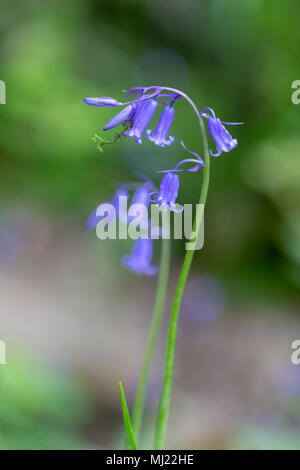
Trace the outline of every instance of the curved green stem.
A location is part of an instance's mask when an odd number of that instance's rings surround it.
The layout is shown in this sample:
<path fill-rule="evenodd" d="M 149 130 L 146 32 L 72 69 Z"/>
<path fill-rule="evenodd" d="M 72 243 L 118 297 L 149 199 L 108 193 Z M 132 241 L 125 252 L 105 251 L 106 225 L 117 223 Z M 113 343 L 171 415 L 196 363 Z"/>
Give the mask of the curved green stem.
<path fill-rule="evenodd" d="M 186 252 L 182 268 L 174 297 L 170 318 L 168 334 L 165 368 L 162 391 L 161 394 L 157 420 L 154 449 L 164 449 L 165 440 L 170 404 L 172 384 L 173 371 L 177 330 L 178 320 L 181 302 L 184 289 L 194 255 L 194 250 L 190 250 Z M 196 107 L 187 95 L 180 92 L 181 96 L 187 100 L 194 110 L 197 116 L 204 147 L 204 156 L 203 179 L 200 193 L 199 202 L 193 224 L 193 229 L 194 233 L 198 234 L 203 215 L 204 207 L 208 193 L 210 169 L 210 162 L 208 145 L 204 123 Z M 178 90 L 168 89 L 174 91 Z"/>
<path fill-rule="evenodd" d="M 169 273 L 170 257 L 170 246 L 171 244 L 169 239 L 163 239 L 162 242 L 160 268 L 158 280 L 158 284 L 152 320 L 149 334 L 147 342 L 145 354 L 142 365 L 138 384 L 135 399 L 132 416 L 132 421 L 136 442 L 138 443 L 144 410 L 146 390 L 151 362 L 160 327 L 164 311 L 165 300 Z"/>

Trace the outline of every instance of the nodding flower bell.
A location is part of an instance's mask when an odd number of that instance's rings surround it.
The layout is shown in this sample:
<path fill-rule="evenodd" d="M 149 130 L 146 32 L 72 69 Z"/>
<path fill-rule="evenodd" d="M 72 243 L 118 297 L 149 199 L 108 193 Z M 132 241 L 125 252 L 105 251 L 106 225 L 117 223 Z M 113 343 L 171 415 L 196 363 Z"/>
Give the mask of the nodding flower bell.
<path fill-rule="evenodd" d="M 160 185 L 158 193 L 150 193 L 151 202 L 158 204 L 162 206 L 167 206 L 171 210 L 175 212 L 179 213 L 183 211 L 183 205 L 177 210 L 176 203 L 176 199 L 178 194 L 179 186 L 179 176 L 175 173 L 184 172 L 197 172 L 204 166 L 204 162 L 198 154 L 190 150 L 185 146 L 184 142 L 181 142 L 182 147 L 188 152 L 194 156 L 194 158 L 185 159 L 181 161 L 171 170 L 159 170 L 158 173 L 165 173 Z M 183 165 L 187 163 L 194 163 L 195 165 L 190 168 L 184 169 L 178 169 Z"/>
<path fill-rule="evenodd" d="M 132 127 L 127 131 L 123 134 L 134 138 L 137 143 L 141 144 L 142 142 L 141 138 L 147 126 L 154 115 L 156 111 L 158 104 L 155 99 L 149 99 L 136 104 L 136 108 L 133 114 L 132 119 Z"/>
<path fill-rule="evenodd" d="M 122 208 L 120 204 L 120 197 L 126 198 L 127 199 L 129 195 L 127 190 L 126 189 L 121 187 L 121 188 L 116 191 L 110 203 L 115 209 L 115 215 L 121 220 L 127 220 L 126 218 L 126 214 L 123 214 L 123 212 Z M 104 216 L 102 215 L 97 215 L 98 206 L 90 215 L 86 222 L 86 227 L 88 230 L 92 230 L 96 227 L 98 223 Z M 115 222 L 115 218 L 113 215 L 109 214 L 109 219 L 108 224 Z"/>
<path fill-rule="evenodd" d="M 117 138 L 122 135 L 133 137 L 137 143 L 142 144 L 142 136 L 149 123 L 154 115 L 159 104 L 164 106 L 158 123 L 153 132 L 150 128 L 146 130 L 145 137 L 156 145 L 162 147 L 171 145 L 175 139 L 173 136 L 167 136 L 175 115 L 174 104 L 183 94 L 177 90 L 158 86 L 150 87 L 144 87 L 138 86 L 124 90 L 126 97 L 129 101 L 125 102 L 121 102 L 111 97 L 85 98 L 84 102 L 90 105 L 104 107 L 126 106 L 122 110 L 107 123 L 103 130 L 111 129 L 123 123 L 123 133 L 117 134 Z M 237 139 L 234 139 L 224 126 L 227 125 L 239 125 L 243 122 L 229 122 L 221 121 L 215 114 L 212 108 L 207 107 L 196 113 L 201 117 L 207 119 L 209 132 L 216 144 L 216 152 L 210 151 L 210 155 L 216 157 L 220 156 L 224 152 L 228 152 L 237 146 Z M 168 100 L 162 103 L 158 101 L 164 98 Z M 163 93 L 166 91 L 171 91 L 171 93 Z M 117 139 L 113 140 L 105 143 L 113 142 Z M 197 171 L 191 169 L 188 171 Z"/>
<path fill-rule="evenodd" d="M 127 93 L 126 98 L 130 101 L 122 102 L 110 97 L 86 98 L 83 100 L 86 104 L 101 107 L 107 107 L 126 106 L 104 126 L 103 130 L 109 130 L 121 124 L 123 125 L 123 133 L 117 135 L 124 135 L 134 137 L 135 141 L 140 144 L 142 143 L 142 136 L 144 132 L 155 113 L 158 105 L 157 99 L 165 98 L 170 101 L 159 104 L 164 106 L 159 122 L 151 136 L 151 129 L 147 130 L 146 136 L 149 140 L 162 147 L 169 145 L 175 140 L 172 136 L 167 135 L 174 117 L 175 112 L 173 106 L 176 100 L 180 98 L 179 93 L 170 93 L 168 94 L 162 93 L 163 87 L 133 87 L 122 92 Z"/>
<path fill-rule="evenodd" d="M 151 193 L 150 198 L 151 196 L 151 202 L 164 206 L 168 207 L 172 211 L 179 213 L 183 211 L 183 206 L 180 206 L 180 209 L 177 209 L 176 204 L 176 199 L 178 194 L 179 186 L 179 179 L 178 175 L 171 171 L 168 171 L 163 177 L 160 185 L 158 193 Z"/>
<path fill-rule="evenodd" d="M 174 141 L 176 137 L 170 136 L 168 138 L 168 133 L 174 118 L 175 114 L 175 108 L 171 105 L 167 105 L 169 106 L 165 106 L 162 112 L 158 123 L 152 135 L 151 136 L 152 130 L 148 129 L 145 134 L 146 138 L 153 142 L 158 146 L 163 147 L 166 145 L 171 145 Z"/>
<path fill-rule="evenodd" d="M 134 243 L 131 255 L 125 255 L 122 260 L 122 263 L 124 267 L 138 274 L 152 276 L 156 274 L 159 270 L 159 265 L 151 265 L 152 255 L 153 248 L 151 239 L 138 238 Z"/>
<path fill-rule="evenodd" d="M 228 152 L 237 146 L 237 139 L 233 139 L 229 132 L 225 128 L 222 124 L 231 125 L 239 125 L 244 124 L 241 122 L 237 123 L 229 122 L 225 122 L 216 117 L 214 111 L 210 108 L 205 108 L 198 114 L 208 120 L 208 129 L 211 136 L 214 140 L 216 144 L 217 149 L 217 153 L 213 153 L 210 149 L 210 155 L 216 157 L 220 156 L 223 151 Z M 210 111 L 211 115 L 203 112 L 207 110 Z"/>
<path fill-rule="evenodd" d="M 121 105 L 122 103 L 115 99 L 110 97 L 101 97 L 97 98 L 84 98 L 84 100 L 83 100 L 86 104 L 95 106 L 100 107 L 112 107 Z"/>

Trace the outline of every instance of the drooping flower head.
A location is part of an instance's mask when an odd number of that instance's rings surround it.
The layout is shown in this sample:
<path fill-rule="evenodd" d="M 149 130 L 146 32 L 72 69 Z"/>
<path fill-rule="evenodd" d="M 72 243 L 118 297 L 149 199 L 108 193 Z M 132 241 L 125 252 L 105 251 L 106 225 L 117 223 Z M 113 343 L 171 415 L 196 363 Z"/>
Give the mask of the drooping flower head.
<path fill-rule="evenodd" d="M 164 107 L 162 112 L 158 123 L 152 135 L 151 136 L 152 130 L 148 129 L 145 134 L 146 138 L 153 142 L 157 145 L 161 147 L 168 146 L 174 142 L 175 138 L 174 136 L 168 136 L 168 133 L 174 118 L 175 114 L 175 110 L 173 105 L 168 105 Z"/>
<path fill-rule="evenodd" d="M 144 132 L 150 121 L 154 115 L 158 105 L 157 101 L 155 99 L 151 99 L 136 104 L 135 112 L 132 117 L 132 125 L 130 129 L 123 134 L 134 138 L 137 143 L 142 144 L 142 136 Z"/>
<path fill-rule="evenodd" d="M 170 170 L 158 170 L 159 173 L 165 173 L 165 174 L 161 181 L 158 193 L 150 193 L 151 202 L 164 206 L 168 207 L 172 211 L 179 213 L 183 211 L 183 206 L 177 209 L 176 201 L 179 189 L 179 176 L 175 173 L 184 172 L 196 172 L 203 167 L 204 163 L 200 156 L 196 153 L 191 151 L 185 146 L 184 142 L 181 142 L 182 147 L 188 152 L 194 156 L 194 158 L 185 159 L 179 162 L 174 168 Z M 184 169 L 179 168 L 186 163 L 194 163 L 195 165 L 190 168 Z"/>
<path fill-rule="evenodd" d="M 159 188 L 158 193 L 151 193 L 151 202 L 164 206 L 175 212 L 182 212 L 183 208 L 181 205 L 179 210 L 177 209 L 176 202 L 177 197 L 179 188 L 179 179 L 178 175 L 171 171 L 166 173 L 163 177 Z"/>
<path fill-rule="evenodd" d="M 210 108 L 205 108 L 198 114 L 208 120 L 208 129 L 211 136 L 214 140 L 216 144 L 217 150 L 215 154 L 210 149 L 210 155 L 216 157 L 220 156 L 223 151 L 228 152 L 237 146 L 237 139 L 233 139 L 229 132 L 226 129 L 223 124 L 230 125 L 239 125 L 244 123 L 239 123 L 225 122 L 216 117 L 214 111 Z M 211 115 L 203 112 L 207 110 L 210 111 Z"/>
<path fill-rule="evenodd" d="M 201 158 L 197 153 L 193 152 L 187 148 L 183 142 L 181 142 L 182 147 L 188 152 L 194 156 L 194 158 L 185 159 L 179 162 L 173 169 L 169 170 L 158 170 L 159 173 L 165 173 L 165 174 L 161 181 L 158 193 L 150 193 L 151 202 L 167 207 L 171 210 L 178 213 L 183 211 L 183 205 L 178 210 L 176 203 L 176 201 L 179 189 L 179 176 L 175 173 L 184 172 L 197 172 L 205 164 Z M 190 168 L 184 169 L 179 168 L 186 163 L 194 163 L 195 165 Z"/>
<path fill-rule="evenodd" d="M 110 143 L 116 140 L 122 135 L 133 137 L 137 143 L 142 144 L 142 136 L 155 113 L 158 105 L 163 105 L 164 107 L 157 125 L 154 131 L 148 128 L 145 135 L 148 140 L 161 147 L 172 144 L 175 139 L 173 136 L 167 136 L 175 114 L 174 104 L 179 97 L 186 96 L 176 89 L 155 86 L 151 87 L 143 87 L 139 86 L 123 90 L 130 101 L 122 102 L 110 97 L 90 98 L 84 98 L 84 103 L 95 106 L 104 107 L 127 106 L 109 121 L 104 128 L 104 130 L 111 129 L 121 124 L 124 128 L 122 134 L 117 134 L 116 138 L 111 141 L 103 141 L 102 143 Z M 210 156 L 219 156 L 223 151 L 228 152 L 237 146 L 237 139 L 233 138 L 223 125 L 238 125 L 244 123 L 237 123 L 221 121 L 210 107 L 206 107 L 198 115 L 207 119 L 209 132 L 216 144 L 216 152 L 210 151 Z M 160 103 L 161 98 L 167 99 L 168 101 Z M 173 92 L 169 93 L 163 93 L 168 90 Z M 197 108 L 193 106 L 197 113 Z"/>
<path fill-rule="evenodd" d="M 125 255 L 122 260 L 122 263 L 124 267 L 138 274 L 152 276 L 158 273 L 159 267 L 158 265 L 151 265 L 153 247 L 151 239 L 147 238 L 140 238 L 135 241 L 130 255 Z"/>
<path fill-rule="evenodd" d="M 151 135 L 152 130 L 147 130 L 146 137 L 151 141 L 160 146 L 171 145 L 175 139 L 174 137 L 168 137 L 168 133 L 175 114 L 173 104 L 180 97 L 176 93 L 166 94 L 161 94 L 162 88 L 158 87 L 134 87 L 123 91 L 132 99 L 123 103 L 113 98 L 108 97 L 92 98 L 85 98 L 84 101 L 87 104 L 100 107 L 108 107 L 127 106 L 117 114 L 104 126 L 103 130 L 108 130 L 120 125 L 124 126 L 122 135 L 133 137 L 137 143 L 141 144 L 143 134 L 154 115 L 159 104 L 164 106 L 159 122 L 152 136 Z M 166 98 L 171 101 L 160 103 L 157 101 L 161 98 Z"/>

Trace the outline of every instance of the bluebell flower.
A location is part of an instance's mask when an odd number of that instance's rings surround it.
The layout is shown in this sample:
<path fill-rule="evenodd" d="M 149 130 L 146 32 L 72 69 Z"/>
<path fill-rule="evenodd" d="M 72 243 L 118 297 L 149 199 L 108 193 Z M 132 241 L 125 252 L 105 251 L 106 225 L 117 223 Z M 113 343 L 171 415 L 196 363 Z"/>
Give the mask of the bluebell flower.
<path fill-rule="evenodd" d="M 214 153 L 210 149 L 210 155 L 216 157 L 220 156 L 223 151 L 228 152 L 237 146 L 237 139 L 233 139 L 229 132 L 225 128 L 222 124 L 231 125 L 239 125 L 244 123 L 237 123 L 225 122 L 216 117 L 214 111 L 210 108 L 205 108 L 198 114 L 208 120 L 208 129 L 210 134 L 216 143 L 217 151 L 218 152 Z M 211 115 L 203 112 L 207 110 L 210 111 Z"/>
<path fill-rule="evenodd" d="M 112 107 L 121 105 L 122 103 L 115 99 L 110 97 L 100 97 L 98 98 L 86 98 L 83 100 L 86 104 L 95 106 L 100 107 Z"/>
<path fill-rule="evenodd" d="M 198 154 L 190 150 L 185 146 L 184 142 L 180 142 L 184 149 L 194 156 L 194 158 L 185 159 L 179 162 L 173 169 L 169 170 L 159 170 L 158 173 L 165 173 L 160 185 L 158 193 L 150 193 L 151 201 L 162 206 L 166 206 L 171 210 L 175 212 L 179 213 L 183 211 L 183 205 L 177 210 L 176 203 L 176 199 L 178 194 L 179 186 L 179 176 L 175 173 L 182 172 L 196 172 L 200 170 L 200 168 L 204 166 L 204 162 Z M 183 169 L 179 168 L 186 163 L 195 163 L 191 168 Z"/>
<path fill-rule="evenodd" d="M 152 244 L 152 240 L 148 238 L 140 238 L 135 241 L 133 245 L 132 252 L 130 255 L 125 255 L 122 260 L 122 263 L 124 267 L 138 274 L 148 275 L 152 276 L 156 274 L 159 270 L 159 265 L 151 265 L 153 247 Z"/>
<path fill-rule="evenodd" d="M 136 103 L 145 101 L 153 98 L 160 97 L 166 97 L 171 98 L 174 100 L 180 96 L 174 93 L 170 94 L 160 94 L 162 87 L 133 87 L 122 91 L 127 93 L 126 97 L 130 97 L 135 93 L 136 97 L 126 102 L 121 102 L 111 97 L 92 97 L 84 98 L 83 100 L 86 104 L 101 107 L 108 107 L 123 106 Z"/>
<path fill-rule="evenodd" d="M 172 104 L 167 106 L 165 106 L 162 112 L 158 123 L 152 135 L 151 136 L 152 130 L 148 129 L 145 134 L 146 138 L 153 142 L 158 146 L 163 147 L 166 145 L 171 145 L 175 139 L 172 135 L 168 137 L 168 133 L 174 118 L 175 114 L 175 110 Z"/>
<path fill-rule="evenodd" d="M 163 177 L 159 189 L 158 193 L 151 193 L 150 198 L 151 196 L 151 202 L 164 206 L 168 207 L 171 211 L 178 212 L 182 212 L 184 206 L 180 206 L 180 209 L 177 209 L 176 204 L 176 199 L 178 194 L 179 186 L 179 179 L 178 175 L 171 171 L 168 171 Z"/>
<path fill-rule="evenodd" d="M 119 188 L 114 194 L 112 200 L 104 203 L 108 203 L 114 206 L 116 217 L 125 223 L 129 222 L 131 217 L 127 218 L 129 208 L 127 212 L 124 210 L 128 208 L 119 203 L 121 202 L 128 201 L 129 197 L 129 190 L 135 189 L 131 202 L 130 207 L 134 204 L 141 204 L 147 209 L 150 203 L 149 198 L 150 193 L 153 188 L 153 183 L 149 180 L 145 180 L 144 182 L 139 184 L 135 183 L 126 183 L 122 184 Z M 98 222 L 105 216 L 97 215 L 97 210 L 100 205 L 92 212 L 86 222 L 86 227 L 88 230 L 92 230 L 97 227 Z M 109 214 L 108 223 L 114 222 L 113 214 Z M 123 197 L 123 201 L 119 199 Z M 142 174 L 140 177 L 142 178 Z"/>
<path fill-rule="evenodd" d="M 131 99 L 126 102 L 121 102 L 111 97 L 85 98 L 84 101 L 87 104 L 100 107 L 109 107 L 126 106 L 105 125 L 103 130 L 109 130 L 121 124 L 124 126 L 123 133 L 117 136 L 124 135 L 134 137 L 135 141 L 140 144 L 142 143 L 142 136 L 144 132 L 155 113 L 158 105 L 157 98 L 167 98 L 170 100 L 161 104 L 165 106 L 162 113 L 158 124 L 152 136 L 151 135 L 151 130 L 148 130 L 146 137 L 157 145 L 162 146 L 169 145 L 174 141 L 174 137 L 167 137 L 168 132 L 174 117 L 175 112 L 173 106 L 174 102 L 180 97 L 178 93 L 161 94 L 163 87 L 133 87 L 123 91 L 127 93 L 127 97 Z"/>
<path fill-rule="evenodd" d="M 115 217 L 113 214 L 109 214 L 109 218 L 108 223 L 110 224 L 115 222 L 117 217 L 125 221 L 127 214 L 123 214 L 122 208 L 120 205 L 120 197 L 128 198 L 128 190 L 122 187 L 116 191 L 110 203 L 115 209 Z M 86 227 L 88 230 L 92 230 L 97 227 L 98 222 L 105 216 L 97 215 L 98 206 L 90 215 L 86 222 Z"/>
<path fill-rule="evenodd" d="M 137 143 L 141 144 L 142 142 L 141 138 L 145 130 L 156 111 L 158 104 L 155 99 L 149 99 L 136 104 L 136 108 L 132 117 L 132 125 L 130 129 L 123 134 L 134 138 Z"/>

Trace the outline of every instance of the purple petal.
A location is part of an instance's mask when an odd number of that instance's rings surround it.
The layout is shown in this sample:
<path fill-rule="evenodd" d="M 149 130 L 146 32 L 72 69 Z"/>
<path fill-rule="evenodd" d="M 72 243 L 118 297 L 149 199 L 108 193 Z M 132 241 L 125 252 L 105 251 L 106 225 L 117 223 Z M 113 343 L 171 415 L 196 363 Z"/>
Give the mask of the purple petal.
<path fill-rule="evenodd" d="M 162 206 L 168 206 L 172 211 L 175 204 L 179 189 L 179 179 L 178 175 L 172 172 L 167 172 L 163 177 L 160 184 L 159 190 L 157 194 L 153 200 L 152 198 L 152 202 L 158 204 Z"/>
<path fill-rule="evenodd" d="M 128 105 L 116 115 L 105 125 L 103 129 L 104 131 L 107 130 L 111 129 L 119 125 L 130 117 L 133 107 L 132 105 Z"/>
<path fill-rule="evenodd" d="M 173 121 L 175 114 L 175 109 L 171 106 L 165 106 L 162 112 L 158 123 L 152 135 L 151 136 L 152 130 L 147 130 L 145 135 L 149 140 L 153 142 L 158 146 L 163 147 L 166 145 L 171 145 L 175 139 L 172 135 L 168 137 L 168 133 L 171 125 Z"/>
<path fill-rule="evenodd" d="M 117 100 L 113 98 L 109 97 L 101 97 L 97 98 L 86 98 L 83 100 L 86 104 L 95 106 L 100 107 L 112 107 L 121 105 L 121 103 Z"/>
<path fill-rule="evenodd" d="M 152 252 L 152 240 L 139 238 L 135 242 L 132 249 L 132 253 L 129 255 L 125 255 L 122 260 L 122 263 L 124 267 L 138 274 L 154 275 L 158 272 L 159 268 L 158 266 L 151 266 Z"/>
<path fill-rule="evenodd" d="M 147 126 L 154 115 L 158 105 L 156 100 L 151 99 L 143 102 L 136 105 L 136 110 L 133 117 L 133 122 L 132 126 L 130 130 L 123 134 L 134 138 L 137 143 L 141 144 L 142 142 L 141 138 Z"/>

